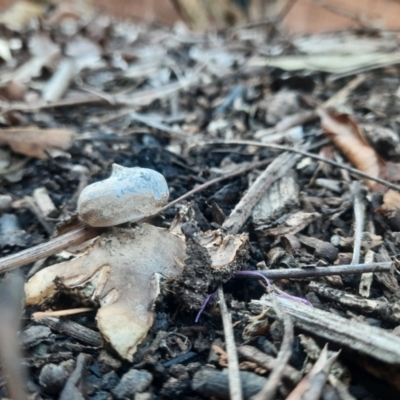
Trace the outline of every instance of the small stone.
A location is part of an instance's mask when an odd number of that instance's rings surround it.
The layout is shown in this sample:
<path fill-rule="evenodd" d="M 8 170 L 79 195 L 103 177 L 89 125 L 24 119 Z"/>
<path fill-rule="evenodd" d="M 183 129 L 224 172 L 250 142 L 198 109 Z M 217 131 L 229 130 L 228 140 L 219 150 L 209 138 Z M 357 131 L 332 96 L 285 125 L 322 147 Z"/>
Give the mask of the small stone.
<path fill-rule="evenodd" d="M 115 371 L 119 369 L 121 366 L 121 361 L 118 360 L 111 356 L 107 351 L 103 350 L 102 350 L 99 355 L 97 359 L 98 365 L 99 363 L 100 371 L 104 374 L 105 374 L 111 371 Z"/>
<path fill-rule="evenodd" d="M 153 395 L 151 393 L 145 392 L 143 393 L 136 393 L 134 399 L 135 400 L 149 400 L 153 399 Z"/>
<path fill-rule="evenodd" d="M 203 365 L 199 362 L 193 362 L 186 365 L 186 371 L 190 374 L 192 374 L 198 371 L 202 366 Z"/>
<path fill-rule="evenodd" d="M 103 390 L 109 391 L 117 386 L 120 381 L 120 379 L 118 375 L 113 371 L 110 371 L 110 372 L 104 375 L 102 379 L 102 383 L 101 388 Z"/>
<path fill-rule="evenodd" d="M 182 377 L 187 378 L 189 378 L 189 376 L 184 365 L 180 364 L 175 364 L 169 368 L 169 372 L 173 377 L 177 378 L 182 379 Z"/>
<path fill-rule="evenodd" d="M 66 374 L 63 367 L 55 364 L 46 364 L 42 369 L 39 376 L 39 384 L 43 387 L 44 391 L 50 394 L 55 394 L 59 393 L 64 386 L 67 378 Z"/>
<path fill-rule="evenodd" d="M 110 393 L 103 391 L 98 391 L 93 395 L 88 398 L 91 400 L 112 400 L 112 396 Z"/>
<path fill-rule="evenodd" d="M 152 381 L 152 376 L 149 372 L 142 370 L 130 369 L 122 378 L 120 382 L 112 391 L 112 393 L 116 399 L 121 400 L 127 398 L 131 398 L 138 392 L 142 392 L 146 390 Z"/>

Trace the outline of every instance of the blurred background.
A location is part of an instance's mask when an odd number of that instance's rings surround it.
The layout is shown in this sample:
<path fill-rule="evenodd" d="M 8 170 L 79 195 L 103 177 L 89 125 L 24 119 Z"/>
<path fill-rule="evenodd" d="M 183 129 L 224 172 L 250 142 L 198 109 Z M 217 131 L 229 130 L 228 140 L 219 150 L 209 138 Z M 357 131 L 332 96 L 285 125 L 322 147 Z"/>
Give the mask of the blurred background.
<path fill-rule="evenodd" d="M 32 0 L 28 1 L 0 0 L 0 8 L 4 11 L 17 4 L 19 10 L 24 8 L 26 13 L 43 5 L 62 3 L 67 3 L 81 10 L 98 9 L 113 16 L 154 22 L 171 25 L 182 19 L 192 28 L 201 31 L 214 27 L 222 28 L 239 23 L 253 22 L 260 20 L 282 18 L 282 28 L 288 32 L 302 34 L 310 34 L 362 28 L 367 24 L 378 29 L 400 29 L 400 0 L 361 0 L 357 1 L 347 0 L 221 0 L 217 1 L 209 0 L 74 0 Z"/>

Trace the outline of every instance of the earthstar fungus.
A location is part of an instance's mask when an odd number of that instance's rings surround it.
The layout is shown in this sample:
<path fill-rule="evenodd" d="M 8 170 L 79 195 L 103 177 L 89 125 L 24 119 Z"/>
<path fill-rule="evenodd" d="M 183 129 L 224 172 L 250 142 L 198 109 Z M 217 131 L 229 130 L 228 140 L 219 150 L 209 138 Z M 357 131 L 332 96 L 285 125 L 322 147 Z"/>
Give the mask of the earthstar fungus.
<path fill-rule="evenodd" d="M 50 299 L 59 292 L 69 293 L 85 302 L 93 303 L 100 307 L 96 317 L 99 329 L 103 335 L 123 358 L 131 359 L 139 343 L 144 339 L 153 323 L 153 314 L 152 309 L 159 292 L 158 276 L 176 278 L 182 273 L 186 254 L 186 245 L 182 239 L 167 230 L 144 223 L 130 228 L 116 227 L 102 234 L 83 253 L 71 260 L 48 267 L 35 274 L 25 285 L 26 301 L 28 305 L 38 304 Z M 96 209 L 89 203 L 90 193 L 96 193 L 92 198 L 99 206 L 105 203 L 112 208 L 105 213 L 92 213 L 90 218 L 85 215 L 86 223 L 96 218 L 95 224 L 102 224 L 108 220 L 107 225 L 93 225 L 97 226 L 110 226 L 108 222 L 112 222 L 112 211 L 116 209 L 117 223 L 135 221 L 156 213 L 168 199 L 168 188 L 163 177 L 155 171 L 139 168 L 125 168 L 114 165 L 113 173 L 110 178 L 87 187 L 82 193 L 79 202 L 78 210 Z M 102 184 L 104 184 L 106 197 L 101 197 Z M 119 182 L 116 176 L 122 171 L 124 176 Z M 133 210 L 133 219 L 128 217 L 129 207 Z M 122 208 L 123 214 L 118 204 L 131 203 Z M 139 205 L 147 202 L 147 206 L 139 210 Z M 155 193 L 155 200 L 151 203 L 150 196 Z M 140 183 L 134 188 L 135 178 Z M 145 186 L 146 176 L 150 177 Z M 115 196 L 115 205 L 111 205 Z"/>

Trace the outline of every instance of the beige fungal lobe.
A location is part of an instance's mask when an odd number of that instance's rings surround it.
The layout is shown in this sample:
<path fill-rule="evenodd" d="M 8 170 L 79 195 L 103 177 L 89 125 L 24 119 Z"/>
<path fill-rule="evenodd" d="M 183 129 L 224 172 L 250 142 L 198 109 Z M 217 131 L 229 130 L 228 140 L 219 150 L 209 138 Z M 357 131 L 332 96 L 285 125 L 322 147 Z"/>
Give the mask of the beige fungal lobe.
<path fill-rule="evenodd" d="M 117 164 L 113 164 L 113 170 L 111 176 L 106 179 L 92 184 L 86 187 L 82 192 L 78 201 L 78 212 L 81 220 L 91 226 L 96 227 L 102 227 L 113 226 L 128 222 L 136 222 L 157 213 L 167 201 L 169 196 L 168 184 L 162 174 L 150 169 L 137 167 L 131 168 L 124 167 Z"/>
<path fill-rule="evenodd" d="M 84 304 L 90 302 L 98 304 L 97 323 L 102 334 L 122 357 L 130 360 L 135 352 L 137 346 L 147 334 L 153 322 L 153 306 L 159 292 L 158 274 L 171 279 L 178 277 L 182 272 L 186 256 L 186 246 L 184 241 L 167 230 L 144 223 L 130 229 L 117 228 L 112 232 L 105 232 L 93 243 L 92 247 L 79 256 L 71 260 L 45 268 L 34 275 L 25 285 L 26 305 L 34 305 L 42 303 L 50 299 L 61 291 L 79 298 Z"/>

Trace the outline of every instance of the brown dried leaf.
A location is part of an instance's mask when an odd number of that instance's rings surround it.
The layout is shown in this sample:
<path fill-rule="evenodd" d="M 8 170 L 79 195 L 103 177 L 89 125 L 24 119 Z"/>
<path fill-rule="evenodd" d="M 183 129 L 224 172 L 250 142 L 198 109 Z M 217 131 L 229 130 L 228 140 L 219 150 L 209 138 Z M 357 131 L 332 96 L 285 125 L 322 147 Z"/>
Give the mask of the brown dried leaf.
<path fill-rule="evenodd" d="M 358 124 L 348 115 L 344 114 L 334 115 L 321 108 L 318 111 L 323 129 L 336 146 L 355 167 L 364 172 L 374 177 L 386 178 L 386 166 L 385 162 L 370 145 L 366 140 Z M 377 192 L 387 190 L 382 185 L 370 180 L 364 180 L 370 190 Z"/>
<path fill-rule="evenodd" d="M 159 292 L 157 274 L 172 278 L 181 274 L 186 256 L 185 243 L 179 238 L 166 230 L 145 223 L 131 229 L 116 228 L 112 231 L 102 234 L 86 252 L 71 260 L 43 269 L 33 276 L 25 285 L 26 303 L 30 305 L 42 303 L 59 292 L 66 292 L 76 296 L 84 301 L 99 304 L 100 308 L 96 317 L 100 331 L 122 357 L 131 359 L 138 345 L 143 339 L 152 325 L 154 316 L 152 309 Z"/>
<path fill-rule="evenodd" d="M 381 214 L 387 219 L 389 224 L 393 230 L 398 231 L 400 230 L 400 193 L 394 190 L 390 190 L 386 192 L 383 198 L 383 203 L 376 211 Z"/>
<path fill-rule="evenodd" d="M 206 249 L 211 259 L 211 267 L 216 270 L 225 268 L 236 260 L 238 251 L 244 248 L 248 241 L 247 234 L 235 235 L 223 235 L 221 231 L 217 230 L 214 230 L 203 233 L 199 236 L 199 244 Z"/>
<path fill-rule="evenodd" d="M 14 152 L 41 159 L 45 159 L 48 157 L 46 151 L 57 149 L 67 150 L 70 146 L 72 138 L 73 131 L 69 129 L 41 129 L 33 126 L 31 127 L 4 129 L 0 129 L 0 145 L 9 145 Z"/>

